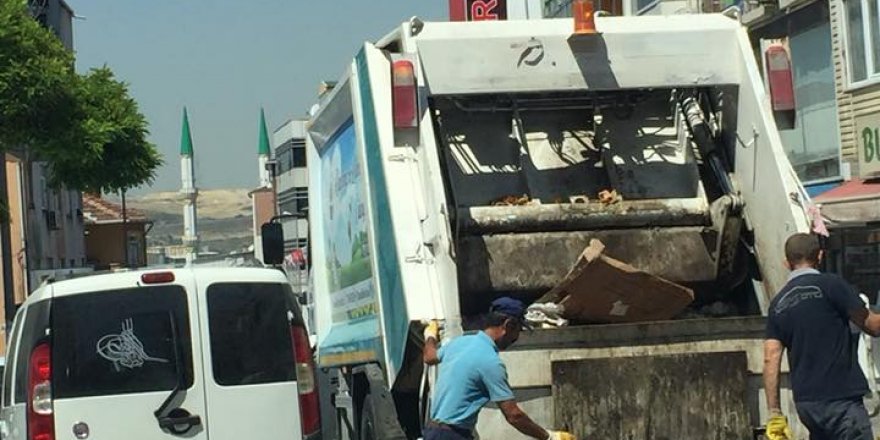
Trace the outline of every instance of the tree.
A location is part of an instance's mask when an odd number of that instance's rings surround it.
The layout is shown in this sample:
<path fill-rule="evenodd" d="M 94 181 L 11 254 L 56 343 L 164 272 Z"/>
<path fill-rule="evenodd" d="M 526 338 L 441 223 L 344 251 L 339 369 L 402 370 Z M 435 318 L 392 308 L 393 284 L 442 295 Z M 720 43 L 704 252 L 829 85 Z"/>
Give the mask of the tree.
<path fill-rule="evenodd" d="M 80 149 L 68 150 L 59 145 L 46 152 L 52 181 L 69 187 L 97 193 L 103 192 L 114 193 L 152 182 L 156 170 L 163 162 L 154 145 L 146 140 L 148 132 L 146 119 L 139 111 L 136 101 L 129 96 L 126 84 L 115 79 L 113 74 L 106 66 L 91 71 L 77 80 L 77 109 L 74 113 L 79 119 L 75 129 L 79 131 L 77 137 L 86 145 L 85 152 Z"/>
<path fill-rule="evenodd" d="M 78 75 L 74 70 L 73 56 L 52 33 L 30 18 L 25 2 L 21 0 L 0 0 L 0 152 L 13 147 L 27 146 L 37 158 L 48 163 L 52 183 L 70 188 L 95 192 L 118 192 L 151 182 L 162 160 L 155 147 L 145 139 L 148 133 L 146 120 L 129 94 L 127 86 L 116 79 L 107 67 L 95 69 L 85 75 Z"/>
<path fill-rule="evenodd" d="M 6 148 L 17 145 L 43 146 L 47 141 L 66 134 L 71 124 L 69 116 L 74 107 L 74 81 L 75 77 L 73 56 L 50 31 L 42 27 L 28 15 L 25 3 L 20 0 L 0 0 L 0 144 Z"/>

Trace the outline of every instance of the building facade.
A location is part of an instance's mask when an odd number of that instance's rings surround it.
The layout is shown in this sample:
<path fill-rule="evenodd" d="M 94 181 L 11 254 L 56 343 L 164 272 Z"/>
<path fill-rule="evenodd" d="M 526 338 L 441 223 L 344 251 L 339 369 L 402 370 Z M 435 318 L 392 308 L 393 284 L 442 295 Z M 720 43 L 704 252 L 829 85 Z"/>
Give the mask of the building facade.
<path fill-rule="evenodd" d="M 771 94 L 768 73 L 771 46 L 782 47 L 788 56 L 794 92 L 795 110 L 777 121 L 783 142 L 793 166 L 813 199 L 820 207 L 830 232 L 827 242 L 826 269 L 840 274 L 875 302 L 880 292 L 880 207 L 880 139 L 880 42 L 878 0 L 774 0 L 746 4 L 742 19 L 749 29 L 757 59 L 764 68 L 765 81 Z"/>
<path fill-rule="evenodd" d="M 823 204 L 823 213 L 836 228 L 829 245 L 830 260 L 846 278 L 875 301 L 880 292 L 880 30 L 879 0 L 830 0 L 830 15 L 837 101 L 839 112 L 841 155 L 852 171 L 852 179 L 838 185 L 816 198 Z"/>
<path fill-rule="evenodd" d="M 90 195 L 83 195 L 83 209 L 85 221 L 85 234 L 86 256 L 88 264 L 96 270 L 107 270 L 125 267 L 130 268 L 144 267 L 147 263 L 146 242 L 146 235 L 151 227 L 151 223 L 143 212 L 129 208 L 123 210 L 121 205 L 105 199 L 99 195 Z"/>
<path fill-rule="evenodd" d="M 0 276 L 0 284 L 5 292 L 10 292 L 8 300 L 17 305 L 43 281 L 49 278 L 59 279 L 90 271 L 85 258 L 84 231 L 81 192 L 50 186 L 45 162 L 40 161 L 24 146 L 13 146 L 4 154 L 5 188 L 9 220 L 7 224 L 2 225 L 9 238 L 7 243 L 2 244 L 9 256 L 8 261 L 0 260 L 10 277 Z M 28 0 L 27 5 L 31 16 L 43 26 L 51 30 L 68 50 L 73 50 L 72 20 L 74 16 L 73 10 L 62 0 Z M 7 316 L 7 296 L 1 303 L 3 315 Z"/>
<path fill-rule="evenodd" d="M 84 222 L 81 192 L 52 186 L 48 179 L 47 165 L 25 149 L 14 153 L 19 161 L 22 184 L 20 199 L 25 220 L 24 235 L 24 257 L 28 274 L 27 291 L 31 291 L 47 278 L 61 279 L 71 275 L 91 271 L 85 256 Z M 62 0 L 29 0 L 28 4 L 33 17 L 57 36 L 68 50 L 73 50 L 73 33 L 72 20 L 75 12 Z"/>
<path fill-rule="evenodd" d="M 305 140 L 306 134 L 306 122 L 302 120 L 291 120 L 284 124 L 274 132 L 273 138 L 276 166 L 276 189 L 278 196 L 278 213 L 286 217 L 282 219 L 285 238 L 285 251 L 290 252 L 296 249 L 306 249 L 308 242 L 308 221 L 305 216 L 308 206 L 308 175 Z M 289 217 L 303 214 L 301 218 Z"/>
<path fill-rule="evenodd" d="M 273 132 L 272 141 L 275 158 L 275 188 L 277 196 L 277 210 L 283 228 L 285 257 L 284 269 L 295 291 L 300 294 L 306 293 L 308 285 L 308 274 L 306 262 L 308 255 L 309 229 L 308 218 L 308 173 L 306 157 L 306 120 L 293 119 L 286 122 Z"/>

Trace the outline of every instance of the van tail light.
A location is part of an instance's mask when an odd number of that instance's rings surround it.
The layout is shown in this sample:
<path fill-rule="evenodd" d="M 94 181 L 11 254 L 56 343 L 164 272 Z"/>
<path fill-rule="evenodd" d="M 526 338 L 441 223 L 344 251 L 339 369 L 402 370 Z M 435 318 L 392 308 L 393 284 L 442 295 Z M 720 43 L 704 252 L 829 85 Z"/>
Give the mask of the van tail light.
<path fill-rule="evenodd" d="M 302 433 L 306 436 L 316 433 L 320 428 L 320 413 L 318 393 L 310 344 L 305 328 L 301 325 L 293 324 L 291 328 L 291 333 L 295 358 L 296 372 L 301 417 Z"/>
<path fill-rule="evenodd" d="M 31 353 L 28 371 L 28 404 L 27 408 L 28 440 L 54 440 L 55 436 L 54 428 L 53 405 L 51 378 L 52 374 L 51 355 L 51 347 L 49 343 L 45 342 L 36 346 Z"/>
<path fill-rule="evenodd" d="M 413 63 L 408 60 L 393 61 L 392 74 L 393 121 L 396 129 L 418 128 L 417 87 Z"/>

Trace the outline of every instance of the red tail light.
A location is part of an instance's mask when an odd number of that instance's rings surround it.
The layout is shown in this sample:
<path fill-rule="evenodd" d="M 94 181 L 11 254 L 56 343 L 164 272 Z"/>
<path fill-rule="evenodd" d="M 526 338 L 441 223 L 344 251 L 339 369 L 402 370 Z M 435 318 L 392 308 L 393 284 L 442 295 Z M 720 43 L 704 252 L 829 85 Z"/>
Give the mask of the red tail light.
<path fill-rule="evenodd" d="M 31 353 L 28 371 L 28 397 L 27 406 L 28 440 L 55 440 L 51 379 L 52 368 L 51 363 L 51 345 L 45 342 L 36 346 Z"/>
<path fill-rule="evenodd" d="M 155 284 L 170 283 L 175 281 L 175 277 L 173 272 L 154 272 L 150 273 L 146 273 L 141 276 L 141 281 L 145 284 Z"/>
<path fill-rule="evenodd" d="M 310 435 L 316 433 L 320 428 L 320 410 L 314 368 L 309 340 L 304 327 L 300 325 L 292 325 L 291 333 L 295 358 L 302 430 L 303 435 Z"/>
<path fill-rule="evenodd" d="M 418 128 L 417 87 L 413 64 L 410 60 L 398 60 L 393 63 L 392 74 L 393 116 L 395 128 Z"/>

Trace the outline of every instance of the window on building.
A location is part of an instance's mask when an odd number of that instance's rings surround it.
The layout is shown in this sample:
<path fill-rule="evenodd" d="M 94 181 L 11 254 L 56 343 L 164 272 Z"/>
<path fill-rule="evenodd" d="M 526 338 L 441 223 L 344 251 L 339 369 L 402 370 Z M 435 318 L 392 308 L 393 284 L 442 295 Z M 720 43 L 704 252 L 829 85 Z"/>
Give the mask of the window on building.
<path fill-rule="evenodd" d="M 830 23 L 820 20 L 821 14 L 816 11 L 823 6 L 817 4 L 811 9 L 804 9 L 798 26 L 793 28 L 798 30 L 790 34 L 787 43 L 791 59 L 796 108 L 793 128 L 779 130 L 785 150 L 800 179 L 805 182 L 814 182 L 840 176 L 839 124 L 838 120 L 834 70 L 832 59 L 831 34 Z"/>
<path fill-rule="evenodd" d="M 306 151 L 304 142 L 295 142 L 292 151 L 292 166 L 295 168 L 303 168 L 307 166 Z"/>
<path fill-rule="evenodd" d="M 130 267 L 138 267 L 140 264 L 140 257 L 142 253 L 141 238 L 135 233 L 129 233 L 128 238 L 127 265 Z"/>
<path fill-rule="evenodd" d="M 295 196 L 296 208 L 296 212 L 303 212 L 308 206 L 308 187 L 295 187 L 294 192 Z"/>
<path fill-rule="evenodd" d="M 285 146 L 279 149 L 276 154 L 276 158 L 278 169 L 278 174 L 282 175 L 288 172 L 292 169 L 293 165 L 293 154 L 290 148 Z"/>
<path fill-rule="evenodd" d="M 292 192 L 287 192 L 281 195 L 280 199 L 279 208 L 282 213 L 286 212 L 292 214 L 300 213 L 301 212 L 308 207 L 308 187 L 295 187 Z"/>
<path fill-rule="evenodd" d="M 846 53 L 848 58 L 849 80 L 851 86 L 856 86 L 874 80 L 880 80 L 880 0 L 845 0 Z"/>
<path fill-rule="evenodd" d="M 278 174 L 280 175 L 288 172 L 295 168 L 301 168 L 306 167 L 306 159 L 305 142 L 302 140 L 289 140 L 276 149 L 276 159 L 278 166 Z"/>
<path fill-rule="evenodd" d="M 39 168 L 39 179 L 40 191 L 42 199 L 39 206 L 43 209 L 49 209 L 49 205 L 51 198 L 51 192 L 47 180 L 47 171 L 45 165 L 41 164 L 36 166 L 40 167 Z"/>

